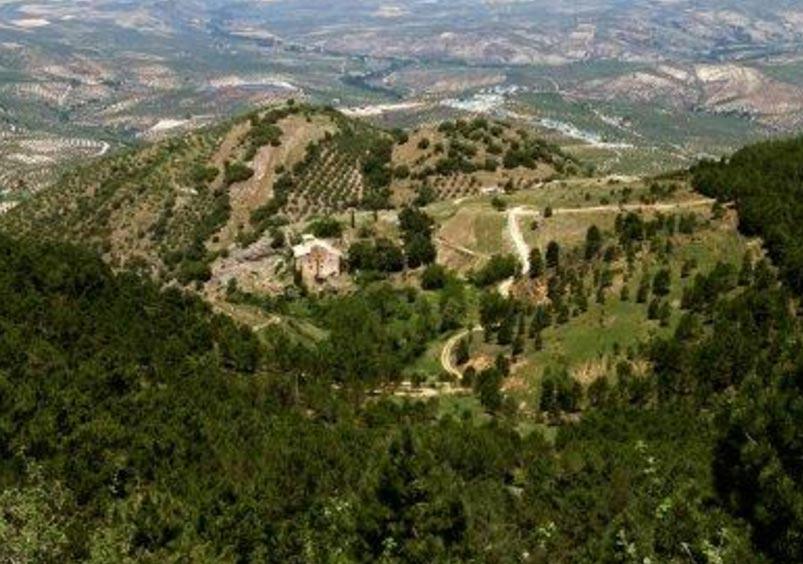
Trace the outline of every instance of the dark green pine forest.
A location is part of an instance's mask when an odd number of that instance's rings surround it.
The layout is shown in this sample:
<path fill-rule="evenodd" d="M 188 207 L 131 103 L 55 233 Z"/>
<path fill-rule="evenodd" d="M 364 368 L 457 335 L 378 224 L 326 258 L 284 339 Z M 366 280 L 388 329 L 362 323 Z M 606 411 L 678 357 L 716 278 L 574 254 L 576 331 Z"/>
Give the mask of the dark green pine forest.
<path fill-rule="evenodd" d="M 703 163 L 691 171 L 697 189 L 737 205 L 743 231 L 765 238 L 771 259 L 745 265 L 741 273 L 721 268 L 699 274 L 684 298 L 682 319 L 673 334 L 648 341 L 634 353 L 652 367 L 647 378 L 635 375 L 622 363 L 615 378 L 594 385 L 591 406 L 548 441 L 539 433 L 519 433 L 517 417 L 500 406 L 483 424 L 438 415 L 435 401 L 401 400 L 371 393 L 414 356 L 427 338 L 416 290 L 400 291 L 382 286 L 318 303 L 328 336 L 314 346 L 290 339 L 279 330 L 263 340 L 178 289 L 164 289 L 131 273 L 114 273 L 94 254 L 73 246 L 0 237 L 0 562 L 724 562 L 800 562 L 803 558 L 803 353 L 799 301 L 803 285 L 803 140 L 753 146 L 720 163 Z M 504 364 L 477 376 L 487 382 L 504 376 Z"/>

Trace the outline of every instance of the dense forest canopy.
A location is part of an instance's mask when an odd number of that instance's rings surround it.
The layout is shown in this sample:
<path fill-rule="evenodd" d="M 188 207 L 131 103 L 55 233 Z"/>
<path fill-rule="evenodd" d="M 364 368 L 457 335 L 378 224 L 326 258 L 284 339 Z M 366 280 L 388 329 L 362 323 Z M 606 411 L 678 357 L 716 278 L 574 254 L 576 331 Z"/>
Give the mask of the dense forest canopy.
<path fill-rule="evenodd" d="M 797 292 L 803 292 L 803 238 L 800 233 L 803 222 L 803 137 L 794 139 L 771 141 L 747 147 L 737 152 L 731 157 L 720 162 L 703 162 L 692 169 L 694 186 L 703 193 L 727 201 L 735 201 L 738 209 L 741 229 L 747 234 L 760 236 L 765 240 L 769 253 L 782 270 L 786 282 Z"/>
<path fill-rule="evenodd" d="M 69 246 L 45 246 L 0 238 L 2 308 L 0 386 L 3 494 L 0 498 L 0 531 L 3 559 L 123 561 L 127 559 L 159 560 L 175 554 L 202 560 L 318 561 L 339 553 L 346 560 L 512 559 L 526 553 L 539 562 L 549 557 L 611 559 L 629 551 L 681 559 L 683 549 L 672 537 L 684 538 L 695 553 L 749 554 L 745 527 L 722 510 L 707 509 L 715 498 L 709 475 L 713 427 L 681 404 L 641 409 L 625 386 L 612 392 L 605 408 L 561 432 L 554 448 L 534 433 L 525 439 L 512 429 L 516 421 L 501 416 L 492 424 L 479 426 L 435 417 L 434 404 L 387 400 L 353 403 L 353 388 L 377 385 L 406 354 L 392 335 L 370 340 L 386 331 L 405 331 L 394 319 L 417 319 L 423 306 L 383 287 L 320 307 L 332 333 L 319 352 L 292 345 L 277 334 L 273 347 L 260 344 L 250 333 L 175 290 L 164 292 L 130 274 L 114 275 L 95 257 Z M 332 383 L 348 384 L 342 394 Z M 31 534 L 36 543 L 21 542 Z"/>

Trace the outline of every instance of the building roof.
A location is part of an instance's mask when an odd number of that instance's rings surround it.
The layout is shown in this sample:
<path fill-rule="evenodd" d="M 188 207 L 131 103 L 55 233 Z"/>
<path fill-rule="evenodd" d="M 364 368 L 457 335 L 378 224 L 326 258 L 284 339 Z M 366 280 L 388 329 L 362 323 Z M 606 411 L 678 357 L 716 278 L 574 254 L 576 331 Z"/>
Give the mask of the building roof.
<path fill-rule="evenodd" d="M 316 248 L 321 248 L 326 252 L 342 258 L 342 252 L 336 248 L 330 243 L 328 241 L 307 236 L 304 236 L 304 242 L 293 247 L 293 252 L 294 258 L 300 258 L 308 255 Z"/>

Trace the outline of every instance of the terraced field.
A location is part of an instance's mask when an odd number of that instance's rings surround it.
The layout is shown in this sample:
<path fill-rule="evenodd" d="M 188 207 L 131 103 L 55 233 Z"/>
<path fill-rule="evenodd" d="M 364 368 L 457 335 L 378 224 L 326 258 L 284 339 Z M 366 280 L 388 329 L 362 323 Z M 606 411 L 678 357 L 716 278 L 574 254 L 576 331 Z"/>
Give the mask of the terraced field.
<path fill-rule="evenodd" d="M 80 161 L 86 161 L 104 156 L 112 148 L 108 142 L 88 138 L 68 137 L 30 133 L 15 129 L 4 131 L 0 137 L 0 189 L 5 193 L 7 198 L 18 200 L 37 192 L 55 179 L 61 167 Z"/>
<path fill-rule="evenodd" d="M 323 215 L 340 212 L 357 205 L 362 199 L 364 188 L 363 178 L 357 163 L 350 154 L 326 147 L 322 152 L 316 165 L 309 167 L 299 179 L 300 190 L 293 192 L 285 209 L 291 217 L 300 220 L 315 215 Z"/>

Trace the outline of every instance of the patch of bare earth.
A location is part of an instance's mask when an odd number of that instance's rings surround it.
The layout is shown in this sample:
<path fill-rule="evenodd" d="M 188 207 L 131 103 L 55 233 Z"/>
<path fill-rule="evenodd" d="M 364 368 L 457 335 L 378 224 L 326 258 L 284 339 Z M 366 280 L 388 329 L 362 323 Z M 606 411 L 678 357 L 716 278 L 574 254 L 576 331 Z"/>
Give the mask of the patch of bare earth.
<path fill-rule="evenodd" d="M 474 228 L 474 218 L 472 212 L 465 208 L 461 208 L 452 219 L 445 223 L 436 236 L 435 240 L 438 252 L 438 263 L 456 271 L 464 271 L 474 267 L 486 260 L 486 256 L 474 250 L 477 244 Z"/>
<path fill-rule="evenodd" d="M 571 376 L 577 381 L 585 387 L 587 387 L 597 380 L 606 376 L 607 374 L 606 362 L 598 360 L 581 364 L 572 370 Z"/>
<path fill-rule="evenodd" d="M 494 359 L 487 355 L 482 355 L 472 358 L 463 368 L 463 372 L 470 368 L 477 372 L 481 372 L 490 368 L 494 365 Z"/>
<path fill-rule="evenodd" d="M 276 176 L 276 168 L 282 164 L 287 170 L 303 159 L 308 145 L 312 142 L 320 142 L 328 132 L 334 132 L 335 127 L 329 118 L 315 115 L 309 123 L 304 116 L 292 115 L 277 123 L 283 132 L 281 145 L 277 147 L 267 146 L 260 148 L 250 165 L 254 171 L 253 177 L 245 182 L 232 185 L 229 190 L 231 209 L 230 220 L 218 235 L 217 248 L 227 248 L 234 242 L 239 231 L 248 227 L 252 211 L 266 204 L 273 195 L 273 187 Z"/>
<path fill-rule="evenodd" d="M 523 374 L 523 369 L 529 364 L 525 361 L 519 362 L 511 367 L 511 375 L 505 379 L 502 388 L 505 392 L 525 392 L 529 390 L 530 386 L 528 382 L 528 378 Z"/>

